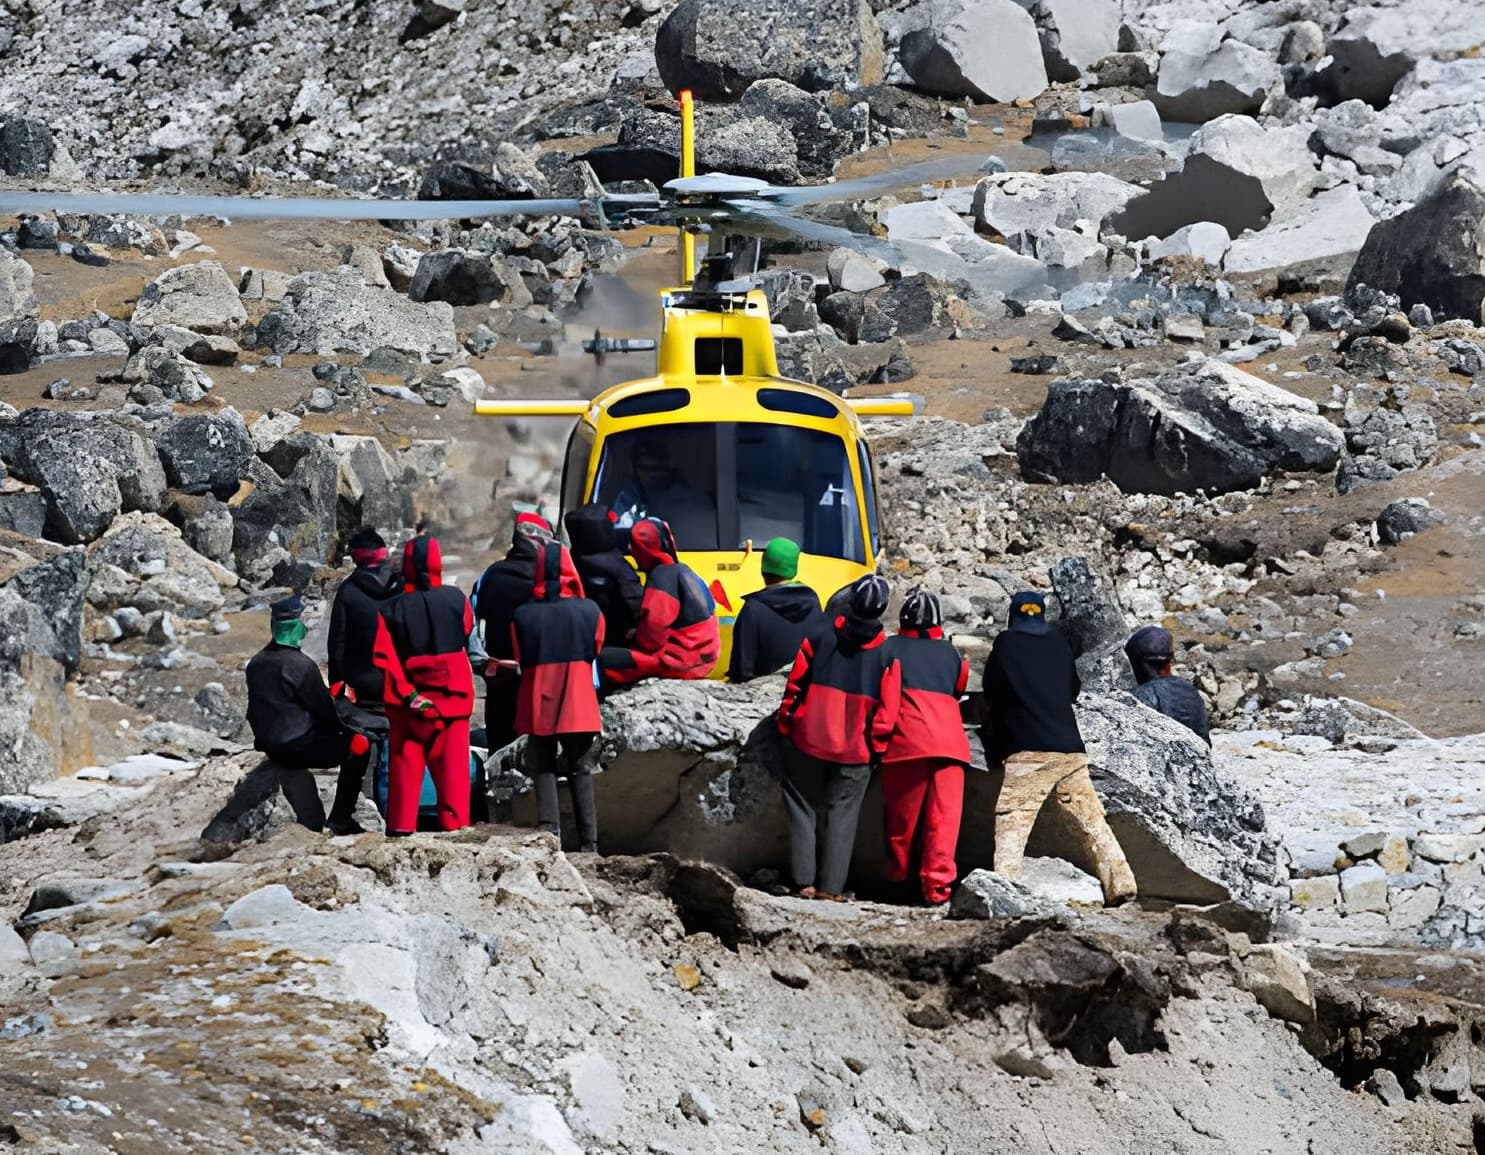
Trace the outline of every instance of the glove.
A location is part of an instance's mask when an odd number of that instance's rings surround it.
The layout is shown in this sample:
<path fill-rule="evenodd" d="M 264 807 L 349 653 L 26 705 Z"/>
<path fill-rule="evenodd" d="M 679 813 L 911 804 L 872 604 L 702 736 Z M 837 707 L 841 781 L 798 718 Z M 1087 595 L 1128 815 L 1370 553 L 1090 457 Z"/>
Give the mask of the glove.
<path fill-rule="evenodd" d="M 346 692 L 346 684 L 342 681 L 333 682 L 329 687 L 329 691 L 332 697 L 337 698 L 343 697 Z"/>
<path fill-rule="evenodd" d="M 430 713 L 434 708 L 434 703 L 416 691 L 405 700 L 405 705 L 416 713 L 423 714 Z"/>
<path fill-rule="evenodd" d="M 352 755 L 359 756 L 363 756 L 370 752 L 370 743 L 366 736 L 359 733 L 356 733 L 351 736 L 349 744 L 349 750 Z"/>

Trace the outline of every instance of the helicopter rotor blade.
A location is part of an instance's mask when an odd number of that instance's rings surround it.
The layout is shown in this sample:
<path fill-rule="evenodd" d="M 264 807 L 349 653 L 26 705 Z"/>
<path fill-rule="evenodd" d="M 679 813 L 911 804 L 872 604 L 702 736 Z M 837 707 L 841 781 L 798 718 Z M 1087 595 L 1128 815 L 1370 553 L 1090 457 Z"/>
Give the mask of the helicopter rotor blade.
<path fill-rule="evenodd" d="M 874 175 L 824 184 L 790 187 L 772 186 L 758 195 L 770 203 L 792 207 L 820 203 L 866 199 L 896 189 L 933 182 L 979 175 L 979 166 L 984 163 L 984 156 L 977 154 L 959 154 L 898 168 Z"/>
<path fill-rule="evenodd" d="M 558 216 L 580 217 L 600 207 L 600 199 L 555 198 L 520 200 L 418 200 L 311 197 L 218 197 L 206 195 L 135 193 L 78 193 L 20 192 L 0 189 L 0 214 L 49 212 L 85 214 L 130 214 L 149 217 L 177 216 L 240 219 L 403 220 L 435 220 L 491 217 Z"/>
<path fill-rule="evenodd" d="M 796 241 L 805 241 L 828 247 L 847 247 L 895 266 L 904 264 L 904 254 L 888 241 L 782 211 L 771 204 L 756 202 L 728 202 L 733 214 L 726 231 L 741 234 L 752 234 Z"/>

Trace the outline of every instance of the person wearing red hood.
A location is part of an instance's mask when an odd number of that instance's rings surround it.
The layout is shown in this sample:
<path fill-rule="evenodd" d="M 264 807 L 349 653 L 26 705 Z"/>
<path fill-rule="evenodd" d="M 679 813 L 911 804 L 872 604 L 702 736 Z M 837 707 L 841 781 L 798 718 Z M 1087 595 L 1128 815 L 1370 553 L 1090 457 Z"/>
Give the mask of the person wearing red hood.
<path fill-rule="evenodd" d="M 679 562 L 674 539 L 665 522 L 650 518 L 636 522 L 630 533 L 629 554 L 647 578 L 638 622 L 627 647 L 604 647 L 599 658 L 605 681 L 611 685 L 628 685 L 647 677 L 678 679 L 704 679 L 710 674 L 720 655 L 719 627 L 715 615 L 715 602 L 703 581 L 688 567 Z"/>
<path fill-rule="evenodd" d="M 887 879 L 898 883 L 908 877 L 911 847 L 921 818 L 923 830 L 919 878 L 925 902 L 935 906 L 948 902 L 957 873 L 955 854 L 961 822 L 965 767 L 971 764 L 971 750 L 961 719 L 959 699 L 968 686 L 969 662 L 943 636 L 941 607 L 935 595 L 918 588 L 909 593 L 899 614 L 899 632 L 885 643 L 886 660 L 897 662 L 901 680 L 901 700 L 896 725 L 881 761 L 887 849 Z"/>
<path fill-rule="evenodd" d="M 594 671 L 605 633 L 604 616 L 596 603 L 586 598 L 570 552 L 557 541 L 546 542 L 537 557 L 532 599 L 514 611 L 511 629 L 511 648 L 521 669 L 515 723 L 517 732 L 526 736 L 526 769 L 535 786 L 538 826 L 561 837 L 557 784 L 559 747 L 565 765 L 582 852 L 597 853 L 597 824 L 592 775 L 596 739 L 602 728 Z"/>
<path fill-rule="evenodd" d="M 790 672 L 776 723 L 785 740 L 782 789 L 790 836 L 790 874 L 799 897 L 840 900 L 848 876 L 860 813 L 873 766 L 886 751 L 899 711 L 900 672 L 886 653 L 881 618 L 889 603 L 889 587 L 883 578 L 871 574 L 853 582 L 847 609 L 833 620 L 833 627 L 805 637 Z M 817 856 L 817 824 L 823 829 Z"/>
<path fill-rule="evenodd" d="M 469 602 L 459 590 L 441 584 L 441 552 L 437 539 L 419 534 L 404 547 L 402 571 L 406 593 L 380 610 L 373 655 L 385 678 L 385 701 L 390 727 L 387 833 L 395 837 L 415 832 L 424 771 L 430 771 L 437 791 L 440 826 L 447 832 L 470 825 L 470 718 L 474 705 L 473 673 L 465 646 L 474 622 Z"/>

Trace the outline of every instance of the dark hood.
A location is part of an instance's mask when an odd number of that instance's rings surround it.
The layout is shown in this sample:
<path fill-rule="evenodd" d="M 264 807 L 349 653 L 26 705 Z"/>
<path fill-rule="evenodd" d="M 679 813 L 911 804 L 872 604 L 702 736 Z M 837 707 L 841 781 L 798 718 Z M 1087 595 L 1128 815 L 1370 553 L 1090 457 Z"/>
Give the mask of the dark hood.
<path fill-rule="evenodd" d="M 589 504 L 569 512 L 564 520 L 571 546 L 571 552 L 576 557 L 584 557 L 602 553 L 619 551 L 615 525 L 604 505 Z"/>
<path fill-rule="evenodd" d="M 822 612 L 818 596 L 810 587 L 795 582 L 765 587 L 744 596 L 745 602 L 763 605 L 783 619 L 793 624 L 804 624 Z"/>
<path fill-rule="evenodd" d="M 355 569 L 345 580 L 348 585 L 352 586 L 365 596 L 374 601 L 388 600 L 402 592 L 400 580 L 388 564 Z"/>
<path fill-rule="evenodd" d="M 834 629 L 841 648 L 847 652 L 864 648 L 883 638 L 884 634 L 883 624 L 879 618 L 861 618 L 848 613 L 835 618 Z"/>

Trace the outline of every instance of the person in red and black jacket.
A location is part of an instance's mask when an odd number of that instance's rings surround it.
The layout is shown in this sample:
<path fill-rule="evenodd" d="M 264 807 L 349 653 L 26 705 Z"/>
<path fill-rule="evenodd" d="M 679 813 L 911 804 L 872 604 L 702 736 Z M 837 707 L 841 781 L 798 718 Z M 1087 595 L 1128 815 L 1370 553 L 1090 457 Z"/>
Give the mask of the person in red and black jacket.
<path fill-rule="evenodd" d="M 387 833 L 396 837 L 415 832 L 425 767 L 431 773 L 437 792 L 440 826 L 446 831 L 462 829 L 470 822 L 470 718 L 474 705 L 473 673 L 465 645 L 474 623 L 470 603 L 459 590 L 441 584 L 441 553 L 437 539 L 419 534 L 405 545 L 403 557 L 404 595 L 381 609 L 373 658 L 385 675 L 384 697 L 390 728 Z"/>
<path fill-rule="evenodd" d="M 647 578 L 638 621 L 628 645 L 604 647 L 599 659 L 604 678 L 609 685 L 628 685 L 647 677 L 678 679 L 703 679 L 710 674 L 720 655 L 719 627 L 715 615 L 715 603 L 705 584 L 690 568 L 679 562 L 674 539 L 664 521 L 644 518 L 631 529 L 629 552 Z"/>
<path fill-rule="evenodd" d="M 515 610 L 531 599 L 537 556 L 544 544 L 554 539 L 551 525 L 540 515 L 530 510 L 518 512 L 514 520 L 511 547 L 503 558 L 491 564 L 477 580 L 470 595 L 474 614 L 482 629 L 483 673 L 486 685 L 485 716 L 488 749 L 493 752 L 511 744 L 517 736 L 514 722 L 519 678 L 510 649 L 510 626 Z"/>
<path fill-rule="evenodd" d="M 860 810 L 873 766 L 885 752 L 898 719 L 900 674 L 889 656 L 880 619 L 888 606 L 889 592 L 886 580 L 871 574 L 853 584 L 847 610 L 834 620 L 833 628 L 806 637 L 792 667 L 778 717 L 779 731 L 787 739 L 782 787 L 790 834 L 790 873 L 797 892 L 801 897 L 840 899 L 849 870 Z M 817 855 L 817 812 L 823 812 L 822 844 Z"/>
<path fill-rule="evenodd" d="M 896 662 L 901 677 L 901 701 L 895 729 L 881 762 L 887 849 L 887 878 L 896 882 L 908 877 L 910 850 L 921 817 L 923 832 L 919 877 L 924 898 L 931 906 L 948 902 L 956 875 L 955 854 L 961 822 L 965 767 L 971 764 L 971 751 L 961 719 L 959 699 L 968 686 L 968 661 L 943 637 L 941 608 L 935 595 L 917 588 L 909 593 L 899 615 L 899 632 L 885 643 L 888 659 Z"/>
<path fill-rule="evenodd" d="M 516 716 L 516 732 L 527 736 L 525 769 L 534 781 L 539 828 L 561 836 L 560 815 L 556 781 L 560 746 L 583 852 L 597 853 L 597 823 L 592 780 L 595 741 L 602 728 L 593 669 L 606 631 L 599 605 L 586 598 L 571 555 L 559 542 L 548 542 L 538 554 L 533 599 L 515 611 L 511 629 L 513 652 L 521 667 Z"/>

